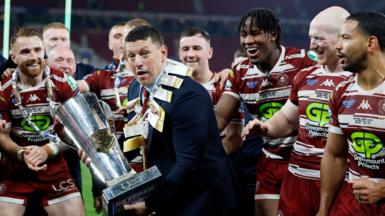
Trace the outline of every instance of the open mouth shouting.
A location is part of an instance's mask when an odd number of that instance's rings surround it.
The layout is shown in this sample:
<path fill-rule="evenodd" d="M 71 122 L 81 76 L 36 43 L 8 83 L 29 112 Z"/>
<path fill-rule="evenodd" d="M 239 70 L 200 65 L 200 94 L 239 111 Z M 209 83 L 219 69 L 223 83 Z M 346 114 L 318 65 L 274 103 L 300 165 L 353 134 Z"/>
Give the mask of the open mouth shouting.
<path fill-rule="evenodd" d="M 253 47 L 248 47 L 250 48 L 246 48 L 246 49 L 248 56 L 252 58 L 257 56 L 259 48 Z"/>

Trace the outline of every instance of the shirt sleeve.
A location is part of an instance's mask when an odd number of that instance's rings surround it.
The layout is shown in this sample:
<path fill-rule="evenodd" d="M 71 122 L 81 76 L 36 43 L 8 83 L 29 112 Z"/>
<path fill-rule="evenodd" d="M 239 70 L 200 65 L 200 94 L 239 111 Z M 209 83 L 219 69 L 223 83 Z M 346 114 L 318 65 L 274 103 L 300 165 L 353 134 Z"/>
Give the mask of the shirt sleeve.
<path fill-rule="evenodd" d="M 333 91 L 333 93 L 331 97 L 330 96 L 329 105 L 330 123 L 329 132 L 331 132 L 335 134 L 343 135 L 343 132 L 340 126 L 338 119 L 338 114 L 337 99 L 337 92 L 335 91 Z"/>
<path fill-rule="evenodd" d="M 238 63 L 240 64 L 235 65 L 231 72 L 230 72 L 227 80 L 225 84 L 224 93 L 222 94 L 227 94 L 232 96 L 240 100 L 241 98 L 239 94 L 239 81 L 240 71 L 236 69 L 238 69 L 239 68 L 241 63 Z"/>
<path fill-rule="evenodd" d="M 87 84 L 90 92 L 97 92 L 98 87 L 100 79 L 101 71 L 97 71 L 84 77 L 83 79 Z"/>
<path fill-rule="evenodd" d="M 11 120 L 10 106 L 8 98 L 9 93 L 7 94 L 8 93 L 4 90 L 0 90 L 0 115 L 1 119 L 5 120 L 7 123 L 7 127 L 10 126 Z"/>
<path fill-rule="evenodd" d="M 79 93 L 79 88 L 78 88 L 76 80 L 71 76 L 70 76 L 65 73 L 63 73 L 64 75 L 64 81 L 62 84 L 61 89 L 58 90 L 60 91 L 62 96 L 62 101 L 60 102 L 63 102 L 75 96 Z"/>
<path fill-rule="evenodd" d="M 290 96 L 289 94 L 289 99 L 294 105 L 298 106 L 298 93 L 300 89 L 303 85 L 304 82 L 306 82 L 306 78 L 310 71 L 308 70 L 301 70 L 301 71 L 297 73 L 291 85 Z"/>

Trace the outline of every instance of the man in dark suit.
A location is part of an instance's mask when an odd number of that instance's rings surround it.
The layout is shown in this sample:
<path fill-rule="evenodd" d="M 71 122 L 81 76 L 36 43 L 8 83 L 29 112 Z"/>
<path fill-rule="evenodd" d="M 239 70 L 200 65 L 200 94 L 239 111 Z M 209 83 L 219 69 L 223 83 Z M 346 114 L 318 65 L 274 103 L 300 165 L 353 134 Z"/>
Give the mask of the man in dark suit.
<path fill-rule="evenodd" d="M 161 35 L 155 28 L 148 26 L 141 26 L 132 30 L 126 38 L 125 49 L 128 65 L 134 73 L 136 79 L 132 84 L 128 93 L 129 99 L 136 99 L 143 105 L 135 110 L 143 115 L 143 135 L 146 140 L 144 157 L 145 165 L 158 167 L 162 174 L 162 179 L 158 187 L 151 197 L 142 202 L 124 206 L 130 211 L 134 211 L 138 215 L 144 215 L 149 212 L 155 211 L 157 215 L 191 215 L 197 216 L 214 215 L 218 216 L 225 215 L 235 215 L 236 199 L 236 188 L 234 171 L 221 143 L 211 100 L 206 90 L 198 83 L 188 77 L 190 70 L 180 63 L 167 59 L 167 50 Z M 149 99 L 147 104 L 147 96 L 146 92 L 149 92 Z"/>

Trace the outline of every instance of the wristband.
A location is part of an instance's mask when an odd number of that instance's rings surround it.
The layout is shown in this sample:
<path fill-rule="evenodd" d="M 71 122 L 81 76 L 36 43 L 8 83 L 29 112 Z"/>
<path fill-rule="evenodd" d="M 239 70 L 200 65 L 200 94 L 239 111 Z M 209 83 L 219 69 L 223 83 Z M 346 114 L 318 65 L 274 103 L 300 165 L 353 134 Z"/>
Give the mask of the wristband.
<path fill-rule="evenodd" d="M 43 146 L 45 150 L 46 151 L 49 158 L 55 157 L 58 153 L 58 149 L 57 144 L 56 144 L 52 142 L 49 143 Z"/>
<path fill-rule="evenodd" d="M 17 159 L 20 161 L 24 161 L 23 153 L 26 151 L 23 149 L 21 149 L 17 151 Z"/>

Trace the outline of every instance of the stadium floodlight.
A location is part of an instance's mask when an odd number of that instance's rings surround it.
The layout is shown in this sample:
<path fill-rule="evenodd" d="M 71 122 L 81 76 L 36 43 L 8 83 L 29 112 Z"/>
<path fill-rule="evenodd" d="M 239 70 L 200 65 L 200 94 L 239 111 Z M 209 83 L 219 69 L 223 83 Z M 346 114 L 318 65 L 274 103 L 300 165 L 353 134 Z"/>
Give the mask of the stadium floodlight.
<path fill-rule="evenodd" d="M 72 8 L 72 0 L 65 0 L 65 18 L 64 23 L 68 30 L 71 31 L 71 16 L 72 10 L 71 12 Z"/>
<path fill-rule="evenodd" d="M 8 58 L 9 54 L 9 41 L 10 23 L 10 8 L 11 0 L 5 0 L 4 3 L 4 14 L 3 19 L 4 23 L 3 28 L 3 51 L 2 56 L 3 54 L 4 58 Z"/>

